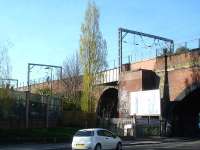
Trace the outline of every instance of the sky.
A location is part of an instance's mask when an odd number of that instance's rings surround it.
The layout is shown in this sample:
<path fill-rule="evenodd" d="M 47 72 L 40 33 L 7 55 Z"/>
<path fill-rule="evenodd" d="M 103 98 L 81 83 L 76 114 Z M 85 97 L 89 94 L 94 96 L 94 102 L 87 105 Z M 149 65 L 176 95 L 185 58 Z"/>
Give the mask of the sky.
<path fill-rule="evenodd" d="M 80 27 L 84 20 L 84 15 L 88 1 L 86 0 L 0 0 L 0 44 L 11 43 L 9 47 L 9 52 L 10 62 L 12 66 L 12 78 L 18 79 L 21 84 L 27 81 L 27 67 L 28 63 L 46 64 L 51 65 L 61 66 L 66 57 L 71 57 L 75 52 L 79 50 Z M 185 41 L 189 41 L 195 39 L 200 38 L 200 13 L 199 8 L 200 4 L 200 0 L 119 0 L 94 0 L 100 12 L 100 29 L 104 38 L 107 42 L 108 55 L 107 58 L 109 64 L 113 64 L 114 60 L 117 60 L 118 50 L 118 28 L 121 27 L 156 35 L 172 39 L 177 43 Z M 36 70 L 38 73 L 40 70 Z"/>

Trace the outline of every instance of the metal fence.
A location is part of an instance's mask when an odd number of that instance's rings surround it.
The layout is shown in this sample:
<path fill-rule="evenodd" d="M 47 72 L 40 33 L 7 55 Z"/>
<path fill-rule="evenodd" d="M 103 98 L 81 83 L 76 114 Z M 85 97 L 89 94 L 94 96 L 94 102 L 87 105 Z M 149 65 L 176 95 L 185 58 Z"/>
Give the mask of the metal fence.
<path fill-rule="evenodd" d="M 98 123 L 99 127 L 107 128 L 120 136 L 127 136 L 140 137 L 160 135 L 161 133 L 161 132 L 160 120 L 157 118 L 144 117 L 146 118 L 102 118 L 98 120 Z"/>
<path fill-rule="evenodd" d="M 12 91 L 5 89 L 0 89 L 0 128 L 35 128 L 52 127 L 56 127 L 60 123 L 62 115 L 62 102 L 61 98 L 57 97 L 51 97 L 38 95 L 27 92 Z"/>
<path fill-rule="evenodd" d="M 98 118 L 98 121 L 97 122 L 99 127 L 105 128 L 110 130 L 114 132 L 115 133 L 116 133 L 120 136 L 127 136 L 125 132 L 124 131 L 124 127 L 129 124 L 133 125 L 132 126 L 132 130 L 133 130 L 133 126 L 135 123 L 134 119 L 132 118 Z M 129 131 L 131 132 L 130 135 L 129 134 L 128 132 L 129 137 L 130 136 L 135 136 L 133 134 L 134 131 Z"/>

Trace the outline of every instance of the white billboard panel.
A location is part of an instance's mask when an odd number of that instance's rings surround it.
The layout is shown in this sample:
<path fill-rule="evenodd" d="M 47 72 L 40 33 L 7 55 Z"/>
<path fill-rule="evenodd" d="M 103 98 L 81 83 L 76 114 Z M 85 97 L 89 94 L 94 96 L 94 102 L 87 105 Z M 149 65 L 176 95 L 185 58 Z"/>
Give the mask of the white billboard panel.
<path fill-rule="evenodd" d="M 160 91 L 159 89 L 157 90 L 140 91 L 136 92 L 130 92 L 130 115 L 145 116 L 160 115 L 161 112 L 160 107 Z"/>

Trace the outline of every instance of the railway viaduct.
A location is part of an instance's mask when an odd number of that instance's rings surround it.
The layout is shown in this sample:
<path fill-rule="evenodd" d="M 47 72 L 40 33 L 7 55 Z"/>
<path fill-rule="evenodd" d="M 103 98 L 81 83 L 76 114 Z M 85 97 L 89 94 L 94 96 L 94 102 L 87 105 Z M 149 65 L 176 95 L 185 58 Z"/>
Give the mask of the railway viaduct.
<path fill-rule="evenodd" d="M 180 136 L 189 135 L 194 135 L 199 130 L 200 106 L 200 48 L 194 49 L 187 52 L 170 54 L 166 57 L 162 56 L 155 58 L 134 63 L 124 64 L 122 67 L 122 72 L 119 74 L 118 68 L 116 68 L 103 72 L 103 77 L 97 81 L 100 90 L 96 95 L 98 100 L 97 104 L 96 109 L 97 116 L 101 117 L 116 118 L 130 118 L 130 102 L 129 93 L 132 92 L 159 89 L 161 97 L 161 106 L 163 106 L 167 100 L 167 107 L 162 107 L 162 115 L 164 114 L 167 119 L 172 123 L 174 135 Z M 58 93 L 62 91 L 62 84 L 58 81 L 53 81 L 53 91 Z M 43 83 L 32 86 L 32 90 L 48 86 L 48 83 Z M 25 91 L 26 89 L 20 89 Z"/>
<path fill-rule="evenodd" d="M 131 116 L 129 114 L 130 110 L 130 106 L 129 93 L 131 92 L 149 90 L 156 89 L 160 89 L 161 99 L 161 107 L 168 100 L 166 107 L 162 107 L 162 112 L 171 123 L 173 126 L 172 130 L 173 130 L 174 135 L 181 136 L 188 136 L 196 134 L 199 129 L 198 124 L 199 123 L 200 107 L 200 49 L 194 49 L 190 51 L 182 53 L 168 55 L 167 58 L 163 56 L 152 59 L 134 63 L 127 64 L 123 65 L 123 71 L 119 76 L 118 69 L 112 69 L 104 72 L 104 76 L 103 80 L 99 81 L 99 85 L 103 86 L 102 91 L 100 92 L 97 110 L 98 115 L 102 117 L 121 118 L 127 118 Z"/>

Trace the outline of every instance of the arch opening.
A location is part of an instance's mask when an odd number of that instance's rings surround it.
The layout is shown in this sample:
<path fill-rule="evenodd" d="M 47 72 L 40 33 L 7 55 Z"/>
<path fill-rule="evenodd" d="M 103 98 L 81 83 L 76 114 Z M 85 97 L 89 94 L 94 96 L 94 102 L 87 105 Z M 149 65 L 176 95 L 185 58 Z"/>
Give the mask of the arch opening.
<path fill-rule="evenodd" d="M 174 136 L 199 136 L 200 134 L 200 88 L 198 88 L 192 91 L 180 101 L 178 101 L 174 102 L 174 106 L 172 113 L 172 132 Z"/>
<path fill-rule="evenodd" d="M 114 88 L 110 88 L 106 90 L 105 90 L 102 95 L 101 95 L 98 103 L 97 112 L 97 116 L 101 118 L 117 118 L 119 117 L 118 112 L 118 90 Z"/>

